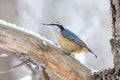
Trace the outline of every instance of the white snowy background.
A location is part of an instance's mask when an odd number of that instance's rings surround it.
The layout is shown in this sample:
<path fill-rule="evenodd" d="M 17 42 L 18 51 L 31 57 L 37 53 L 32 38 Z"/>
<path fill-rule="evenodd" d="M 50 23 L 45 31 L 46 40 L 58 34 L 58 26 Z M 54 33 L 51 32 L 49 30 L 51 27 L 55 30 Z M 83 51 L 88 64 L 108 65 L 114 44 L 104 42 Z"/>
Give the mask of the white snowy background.
<path fill-rule="evenodd" d="M 93 56 L 89 54 L 84 54 L 76 55 L 76 58 L 89 67 L 94 68 L 92 69 L 98 70 L 107 69 L 113 67 L 113 57 L 111 52 L 111 48 L 109 42 L 109 41 L 112 37 L 111 20 L 111 16 L 110 9 L 109 0 L 10 0 L 12 1 L 6 0 L 0 0 L 0 19 L 3 19 L 9 22 L 14 23 L 29 30 L 39 34 L 44 37 L 56 43 L 56 40 L 53 33 L 52 32 L 49 28 L 42 25 L 40 24 L 43 23 L 50 23 L 56 21 L 57 21 L 64 25 L 64 26 L 72 31 L 82 39 L 88 46 L 98 57 L 97 59 Z M 23 80 L 27 80 L 25 79 L 20 79 Z M 0 77 L 1 79 L 1 75 Z"/>

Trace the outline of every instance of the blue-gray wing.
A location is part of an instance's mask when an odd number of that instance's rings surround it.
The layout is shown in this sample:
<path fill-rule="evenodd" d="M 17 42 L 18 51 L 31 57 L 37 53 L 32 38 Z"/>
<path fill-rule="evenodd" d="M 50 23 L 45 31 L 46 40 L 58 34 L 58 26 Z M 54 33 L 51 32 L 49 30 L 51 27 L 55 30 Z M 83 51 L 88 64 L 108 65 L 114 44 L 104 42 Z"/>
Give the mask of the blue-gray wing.
<path fill-rule="evenodd" d="M 87 48 L 87 45 L 77 36 L 72 32 L 70 30 L 66 29 L 62 31 L 61 34 L 65 37 L 71 41 L 72 41 L 79 45 Z"/>

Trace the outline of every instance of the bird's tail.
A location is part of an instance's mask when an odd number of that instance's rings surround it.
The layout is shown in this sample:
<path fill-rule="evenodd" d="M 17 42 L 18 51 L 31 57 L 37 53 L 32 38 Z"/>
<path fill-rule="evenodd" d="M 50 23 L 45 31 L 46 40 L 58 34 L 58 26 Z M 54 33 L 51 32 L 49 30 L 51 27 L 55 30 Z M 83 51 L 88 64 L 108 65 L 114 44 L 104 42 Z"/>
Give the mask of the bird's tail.
<path fill-rule="evenodd" d="M 97 57 L 97 55 L 92 51 L 88 48 L 88 51 L 95 56 L 96 59 Z"/>

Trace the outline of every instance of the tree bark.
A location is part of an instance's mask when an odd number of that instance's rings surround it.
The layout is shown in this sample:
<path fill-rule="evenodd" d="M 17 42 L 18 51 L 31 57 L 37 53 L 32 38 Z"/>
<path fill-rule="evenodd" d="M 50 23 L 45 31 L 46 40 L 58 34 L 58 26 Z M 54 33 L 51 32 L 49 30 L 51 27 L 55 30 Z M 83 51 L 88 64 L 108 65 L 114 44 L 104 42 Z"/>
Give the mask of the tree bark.
<path fill-rule="evenodd" d="M 6 50 L 10 51 L 15 54 L 18 55 L 20 55 L 26 59 L 28 59 L 39 66 L 39 67 L 41 66 L 51 71 L 61 78 L 61 79 L 66 80 L 87 80 L 90 75 L 91 75 L 91 71 L 82 64 L 70 56 L 67 55 L 61 51 L 61 50 L 45 41 L 37 37 L 32 34 L 22 31 L 22 30 L 10 27 L 11 25 L 10 26 L 0 23 L 0 48 Z"/>
<path fill-rule="evenodd" d="M 113 33 L 113 37 L 110 41 L 112 50 L 112 53 L 114 57 L 114 68 L 113 69 L 105 70 L 104 70 L 100 72 L 95 73 L 93 77 L 91 78 L 94 80 L 120 80 L 120 0 L 110 0 L 110 4 L 112 17 L 112 25 Z"/>
<path fill-rule="evenodd" d="M 112 52 L 114 57 L 114 61 L 115 67 L 114 65 L 115 70 L 115 74 L 119 74 L 119 80 L 120 78 L 120 0 L 111 0 L 111 5 L 112 15 L 112 19 L 113 27 L 112 25 L 113 31 L 113 40 L 112 38 L 110 42 L 112 46 Z"/>

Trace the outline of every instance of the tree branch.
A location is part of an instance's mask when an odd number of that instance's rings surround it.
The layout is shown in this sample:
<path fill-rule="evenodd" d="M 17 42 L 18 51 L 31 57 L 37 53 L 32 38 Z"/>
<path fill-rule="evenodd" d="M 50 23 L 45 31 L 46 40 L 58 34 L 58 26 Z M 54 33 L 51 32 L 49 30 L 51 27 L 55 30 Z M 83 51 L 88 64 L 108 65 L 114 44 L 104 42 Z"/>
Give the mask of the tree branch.
<path fill-rule="evenodd" d="M 7 22 L 0 22 L 0 48 L 11 51 L 12 52 L 18 55 L 22 55 L 24 58 L 25 56 L 36 64 L 40 66 L 40 65 L 42 61 L 42 64 L 46 65 L 46 69 L 47 69 L 53 72 L 64 80 L 87 80 L 87 78 L 91 75 L 91 71 L 83 65 L 77 61 L 73 58 L 69 56 L 64 53 L 59 49 L 42 39 L 34 35 L 17 28 L 13 25 L 9 24 L 10 23 L 4 24 Z M 13 28 L 14 27 L 16 28 Z"/>

